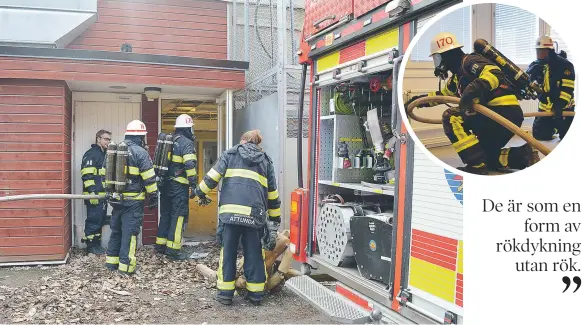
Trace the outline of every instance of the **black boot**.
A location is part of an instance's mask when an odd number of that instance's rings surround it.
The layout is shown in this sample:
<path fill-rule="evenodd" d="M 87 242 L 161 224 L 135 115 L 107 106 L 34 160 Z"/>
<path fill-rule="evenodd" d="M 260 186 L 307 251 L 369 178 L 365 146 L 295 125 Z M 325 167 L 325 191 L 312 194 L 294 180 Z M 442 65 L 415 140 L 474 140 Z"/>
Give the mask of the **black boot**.
<path fill-rule="evenodd" d="M 250 296 L 248 291 L 246 291 L 244 298 L 244 300 L 249 301 L 252 305 L 256 306 L 260 306 L 261 304 L 261 300 L 259 300 Z"/>
<path fill-rule="evenodd" d="M 155 244 L 154 248 L 156 253 L 160 254 L 164 254 L 165 256 L 166 252 L 166 246 L 164 245 L 159 244 Z"/>
<path fill-rule="evenodd" d="M 90 254 L 101 255 L 105 254 L 105 250 L 101 246 L 101 237 L 97 236 L 92 239 L 87 241 L 87 253 Z"/>
<path fill-rule="evenodd" d="M 166 248 L 166 254 L 168 259 L 175 261 L 181 261 L 189 259 L 189 255 L 187 253 L 177 249 Z"/>
<path fill-rule="evenodd" d="M 233 299 L 232 298 L 228 298 L 218 295 L 215 298 L 215 300 L 224 305 L 232 305 L 233 301 Z"/>

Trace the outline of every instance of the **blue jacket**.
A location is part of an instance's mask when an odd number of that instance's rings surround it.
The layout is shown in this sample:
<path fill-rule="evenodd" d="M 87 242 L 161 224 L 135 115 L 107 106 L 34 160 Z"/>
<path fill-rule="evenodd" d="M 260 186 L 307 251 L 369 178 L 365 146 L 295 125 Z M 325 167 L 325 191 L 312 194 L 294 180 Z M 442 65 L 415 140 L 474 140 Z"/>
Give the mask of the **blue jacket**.
<path fill-rule="evenodd" d="M 90 149 L 86 151 L 83 157 L 81 167 L 81 172 L 83 184 L 83 194 L 95 193 L 98 194 L 104 194 L 103 180 L 105 175 L 104 162 L 105 164 L 105 151 L 100 148 L 97 144 L 92 144 Z"/>
<path fill-rule="evenodd" d="M 278 222 L 282 219 L 280 207 L 281 203 L 278 192 L 273 164 L 271 158 L 256 145 L 248 143 L 237 145 L 223 153 L 215 165 L 204 177 L 195 191 L 198 196 L 208 194 L 218 183 L 222 178 L 223 183 L 220 194 L 219 216 L 221 223 L 241 225 L 256 228 L 263 228 L 267 219 Z"/>
<path fill-rule="evenodd" d="M 172 152 L 172 159 L 168 167 L 168 178 L 181 184 L 188 185 L 194 188 L 198 182 L 197 171 L 197 158 L 193 140 L 190 138 L 191 136 L 183 132 L 179 129 L 177 129 L 174 138 L 174 142 Z"/>
<path fill-rule="evenodd" d="M 527 71 L 532 81 L 537 81 L 542 87 L 543 92 L 538 97 L 539 101 L 538 108 L 542 111 L 560 111 L 564 109 L 568 109 L 574 107 L 574 91 L 575 73 L 573 64 L 569 61 L 554 52 L 550 52 L 549 60 L 536 60 L 530 64 Z"/>

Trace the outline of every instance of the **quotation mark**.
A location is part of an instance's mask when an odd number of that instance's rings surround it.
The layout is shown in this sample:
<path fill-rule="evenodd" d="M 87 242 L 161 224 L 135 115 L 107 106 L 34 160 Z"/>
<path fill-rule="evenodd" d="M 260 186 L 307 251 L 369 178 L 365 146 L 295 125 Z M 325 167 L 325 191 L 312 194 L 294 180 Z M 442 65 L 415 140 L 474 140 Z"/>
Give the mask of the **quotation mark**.
<path fill-rule="evenodd" d="M 566 284 L 566 287 L 563 293 L 567 291 L 569 288 L 571 284 L 571 281 L 569 277 L 568 276 L 564 276 L 562 279 L 563 283 Z M 576 276 L 574 278 L 573 276 L 573 281 L 577 286 L 575 290 L 573 292 L 575 293 L 580 287 L 582 283 L 582 281 L 580 277 Z"/>

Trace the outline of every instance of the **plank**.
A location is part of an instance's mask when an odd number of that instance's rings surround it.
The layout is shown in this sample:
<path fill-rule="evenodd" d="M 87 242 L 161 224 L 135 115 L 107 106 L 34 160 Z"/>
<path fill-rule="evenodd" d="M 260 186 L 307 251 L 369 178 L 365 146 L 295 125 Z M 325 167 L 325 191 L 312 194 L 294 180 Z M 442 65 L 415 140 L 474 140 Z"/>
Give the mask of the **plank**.
<path fill-rule="evenodd" d="M 65 253 L 61 254 L 57 254 L 39 255 L 27 255 L 21 256 L 17 255 L 7 256 L 0 256 L 0 263 L 22 262 L 53 261 L 59 261 L 65 259 Z"/>
<path fill-rule="evenodd" d="M 49 208 L 45 209 L 0 209 L 0 219 L 8 219 L 12 218 L 16 219 L 43 218 L 63 218 L 64 213 L 62 208 Z"/>
<path fill-rule="evenodd" d="M 0 142 L 0 151 L 7 152 L 21 152 L 25 151 L 36 152 L 63 152 L 63 145 L 58 143 L 10 143 Z M 4 163 L 0 162 L 0 166 Z M 0 141 L 4 140 L 0 138 Z"/>
<path fill-rule="evenodd" d="M 4 237 L 0 236 L 0 247 L 9 247 L 32 246 L 51 246 L 62 245 L 63 241 L 62 236 L 46 236 L 24 237 Z"/>
<path fill-rule="evenodd" d="M 39 179 L 46 180 L 63 180 L 63 172 L 60 170 L 57 171 L 0 171 L 0 180 L 13 180 L 17 181 L 24 180 L 35 180 Z"/>
<path fill-rule="evenodd" d="M 64 101 L 62 96 L 34 96 L 28 95 L 20 96 L 16 96 L 0 94 L 0 103 L 14 105 L 64 105 Z"/>
<path fill-rule="evenodd" d="M 54 245 L 52 246 L 31 246 L 9 247 L 0 247 L 0 256 L 37 255 L 41 255 L 64 254 L 64 247 L 61 245 Z"/>
<path fill-rule="evenodd" d="M 63 225 L 63 217 L 49 217 L 45 218 L 12 218 L 8 219 L 4 218 L 0 219 L 0 228 L 9 228 L 14 227 L 18 228 L 27 227 L 56 227 L 60 229 Z"/>
<path fill-rule="evenodd" d="M 47 189 L 63 189 L 63 180 L 56 181 L 42 180 L 35 180 L 29 181 L 25 180 L 17 182 L 4 180 L 0 180 L 0 192 L 5 192 L 10 190 L 29 189 L 37 189 L 40 191 Z"/>

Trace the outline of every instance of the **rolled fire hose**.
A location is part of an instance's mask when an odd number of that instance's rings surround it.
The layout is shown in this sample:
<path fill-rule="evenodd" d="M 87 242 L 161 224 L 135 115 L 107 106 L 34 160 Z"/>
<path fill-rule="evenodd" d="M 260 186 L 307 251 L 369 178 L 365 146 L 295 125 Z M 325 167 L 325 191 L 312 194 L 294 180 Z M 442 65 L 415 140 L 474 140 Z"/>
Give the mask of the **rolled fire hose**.
<path fill-rule="evenodd" d="M 17 195 L 0 197 L 0 203 L 4 202 L 22 200 L 28 200 L 35 199 L 39 200 L 52 199 L 105 199 L 105 195 L 89 194 L 84 195 L 76 194 L 29 194 L 27 195 Z"/>
<path fill-rule="evenodd" d="M 520 137 L 543 154 L 547 156 L 551 151 L 547 147 L 517 126 L 513 123 L 502 116 L 480 104 L 474 104 L 473 107 L 475 111 L 484 115 L 490 118 L 512 132 Z M 413 109 L 422 104 L 432 102 L 441 104 L 450 103 L 459 105 L 460 101 L 460 98 L 448 96 L 432 96 L 428 97 L 422 97 L 410 103 L 406 109 L 407 115 L 419 122 L 431 124 L 442 124 L 442 119 L 432 119 L 420 117 L 413 113 Z M 524 117 L 539 116 L 551 116 L 554 114 L 550 112 L 537 112 L 535 113 L 524 114 Z M 563 116 L 574 116 L 574 112 L 563 112 Z"/>

